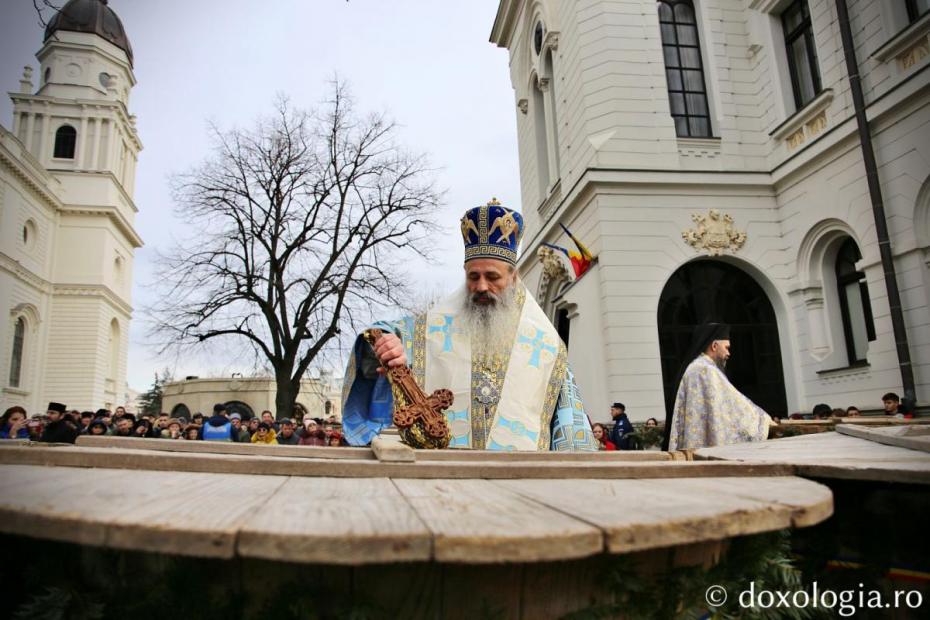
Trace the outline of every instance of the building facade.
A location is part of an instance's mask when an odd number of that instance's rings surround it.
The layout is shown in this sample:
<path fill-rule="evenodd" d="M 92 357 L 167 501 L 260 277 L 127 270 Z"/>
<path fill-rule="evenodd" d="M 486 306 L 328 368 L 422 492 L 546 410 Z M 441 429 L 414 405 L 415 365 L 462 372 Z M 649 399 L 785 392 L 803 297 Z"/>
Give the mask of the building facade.
<path fill-rule="evenodd" d="M 276 385 L 274 379 L 269 377 L 246 378 L 234 376 L 210 378 L 191 378 L 165 384 L 163 391 L 162 409 L 173 417 L 184 417 L 189 419 L 193 413 L 200 412 L 207 416 L 212 414 L 213 406 L 217 403 L 226 404 L 229 413 L 238 412 L 245 420 L 266 410 L 275 412 Z M 341 423 L 341 382 L 330 373 L 322 372 L 319 378 L 307 378 L 302 381 L 295 405 L 294 418 L 301 418 L 305 415 L 326 420 L 333 416 Z"/>
<path fill-rule="evenodd" d="M 592 419 L 606 419 L 609 402 L 624 401 L 632 419 L 662 418 L 675 390 L 675 378 L 695 324 L 712 319 L 733 324 L 733 352 L 728 371 L 734 383 L 771 413 L 809 412 L 815 403 L 877 409 L 883 392 L 903 390 L 876 228 L 835 0 L 593 0 L 587 3 L 550 0 L 501 0 L 490 41 L 508 50 L 517 122 L 523 217 L 527 225 L 519 271 L 568 341 L 569 357 Z M 930 71 L 930 6 L 925 0 L 847 0 L 913 369 L 919 405 L 927 405 L 930 388 Z M 598 257 L 591 269 L 578 279 L 541 244 L 572 246 L 559 225 L 564 225 Z"/>
<path fill-rule="evenodd" d="M 25 406 L 30 413 L 44 411 L 47 401 L 54 400 L 79 409 L 111 408 L 127 401 L 126 370 L 134 251 L 143 244 L 133 226 L 136 208 L 133 198 L 136 161 L 142 147 L 128 103 L 134 83 L 132 50 L 119 18 L 102 0 L 71 0 L 51 19 L 38 53 L 39 71 L 26 66 L 17 92 L 9 93 L 14 105 L 11 129 L 0 125 L 0 307 L 3 329 L 0 341 L 0 410 L 15 404 Z"/>

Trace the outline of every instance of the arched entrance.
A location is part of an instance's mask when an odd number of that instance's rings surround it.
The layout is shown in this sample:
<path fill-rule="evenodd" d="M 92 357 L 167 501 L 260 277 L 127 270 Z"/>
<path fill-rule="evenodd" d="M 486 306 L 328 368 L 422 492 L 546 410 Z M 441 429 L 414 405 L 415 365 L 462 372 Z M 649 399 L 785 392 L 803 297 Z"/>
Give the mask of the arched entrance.
<path fill-rule="evenodd" d="M 731 358 L 727 367 L 727 375 L 735 386 L 769 414 L 783 416 L 787 414 L 784 378 L 776 317 L 770 300 L 760 285 L 744 271 L 728 263 L 710 260 L 700 260 L 688 263 L 674 272 L 663 289 L 658 306 L 658 326 L 665 401 L 667 410 L 672 409 L 677 390 L 676 379 L 690 343 L 694 326 L 709 320 L 725 322 L 731 325 Z"/>
<path fill-rule="evenodd" d="M 239 401 L 230 401 L 225 404 L 228 416 L 234 413 L 240 414 L 242 420 L 247 421 L 252 418 L 254 414 L 251 407 L 246 403 Z"/>

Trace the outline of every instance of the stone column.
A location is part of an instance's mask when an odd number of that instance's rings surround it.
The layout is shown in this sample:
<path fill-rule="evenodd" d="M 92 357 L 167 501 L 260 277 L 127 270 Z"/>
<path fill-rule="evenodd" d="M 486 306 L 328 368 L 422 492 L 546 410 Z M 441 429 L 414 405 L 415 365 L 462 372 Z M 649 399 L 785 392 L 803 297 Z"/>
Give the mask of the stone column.
<path fill-rule="evenodd" d="M 27 151 L 32 152 L 32 144 L 34 135 L 35 113 L 23 113 L 27 115 L 27 126 L 24 144 Z"/>
<path fill-rule="evenodd" d="M 82 115 L 80 129 L 77 140 L 76 161 L 76 166 L 78 169 L 82 169 L 86 168 L 87 156 L 86 148 L 87 144 L 88 119 L 87 117 L 86 108 L 82 107 Z"/>
<path fill-rule="evenodd" d="M 91 169 L 99 169 L 99 149 L 101 140 L 102 128 L 102 120 L 98 117 L 91 119 L 94 123 L 94 134 L 92 150 L 91 165 Z"/>

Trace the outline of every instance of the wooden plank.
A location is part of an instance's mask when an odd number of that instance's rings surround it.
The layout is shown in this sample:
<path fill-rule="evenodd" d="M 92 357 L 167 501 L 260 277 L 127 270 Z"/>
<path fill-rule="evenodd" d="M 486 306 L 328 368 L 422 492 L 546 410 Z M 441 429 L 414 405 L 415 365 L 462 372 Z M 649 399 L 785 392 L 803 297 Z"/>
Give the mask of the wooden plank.
<path fill-rule="evenodd" d="M 330 478 L 289 478 L 264 505 L 244 522 L 239 534 L 238 551 L 241 556 L 308 563 L 355 564 L 425 560 L 431 559 L 431 534 L 393 484 L 387 478 L 365 478 L 353 480 Z"/>
<path fill-rule="evenodd" d="M 817 477 L 930 484 L 930 455 L 923 452 L 881 444 L 835 432 L 807 435 L 749 444 L 738 444 L 697 450 L 695 456 L 699 459 L 762 464 L 790 464 L 798 475 Z"/>
<path fill-rule="evenodd" d="M 903 426 L 872 428 L 859 427 L 848 425 L 839 425 L 836 430 L 841 434 L 901 448 L 930 452 L 930 427 L 924 426 Z"/>
<path fill-rule="evenodd" d="M 515 562 L 581 558 L 598 553 L 604 548 L 601 530 L 485 480 L 393 480 L 400 491 L 434 535 L 433 558 L 441 562 Z"/>
<path fill-rule="evenodd" d="M 397 438 L 390 438 L 377 436 L 371 442 L 371 450 L 380 462 L 405 462 L 410 463 L 416 461 L 416 451 L 411 447 L 404 444 Z"/>
<path fill-rule="evenodd" d="M 86 469 L 58 468 L 51 470 L 47 468 L 11 465 L 5 468 L 0 487 L 0 528 L 7 532 L 53 539 L 59 533 L 65 534 L 59 539 L 118 548 L 196 556 L 230 558 L 234 556 L 236 536 L 241 521 L 265 502 L 285 480 L 259 476 L 238 476 L 234 479 L 221 475 L 180 472 L 170 473 L 137 471 L 127 476 L 125 471 L 101 470 L 90 474 Z M 27 477 L 32 483 L 7 485 L 6 480 Z"/>
<path fill-rule="evenodd" d="M 545 480 L 495 481 L 496 485 L 546 505 L 596 526 L 605 532 L 608 552 L 618 553 L 704 542 L 748 534 L 814 524 L 827 518 L 832 512 L 832 495 L 828 488 L 813 482 L 793 477 L 780 478 L 677 479 L 673 480 Z"/>
<path fill-rule="evenodd" d="M 774 463 L 732 463 L 719 460 L 698 462 L 675 461 L 671 462 L 537 462 L 523 463 L 493 462 L 385 463 L 375 460 L 343 460 L 168 452 L 111 448 L 101 448 L 32 446 L 0 448 L 0 464 L 22 464 L 75 467 L 92 467 L 160 471 L 183 471 L 209 473 L 291 476 L 416 478 L 421 479 L 465 479 L 472 478 L 495 479 L 549 479 L 596 478 L 613 479 L 751 476 L 777 476 L 794 474 L 794 466 Z"/>
<path fill-rule="evenodd" d="M 76 445 L 84 447 L 109 448 L 124 448 L 142 450 L 195 453 L 252 455 L 303 458 L 352 459 L 375 459 L 372 451 L 367 448 L 275 445 L 250 444 L 227 442 L 197 441 L 83 435 L 77 439 Z"/>
<path fill-rule="evenodd" d="M 631 462 L 653 462 L 674 460 L 669 452 L 655 451 L 614 451 L 584 452 L 556 452 L 550 451 L 530 452 L 452 449 L 445 450 L 416 450 L 416 460 L 423 462 L 451 461 L 466 462 L 480 461 L 485 462 L 493 461 L 510 462 L 612 462 L 616 461 Z"/>

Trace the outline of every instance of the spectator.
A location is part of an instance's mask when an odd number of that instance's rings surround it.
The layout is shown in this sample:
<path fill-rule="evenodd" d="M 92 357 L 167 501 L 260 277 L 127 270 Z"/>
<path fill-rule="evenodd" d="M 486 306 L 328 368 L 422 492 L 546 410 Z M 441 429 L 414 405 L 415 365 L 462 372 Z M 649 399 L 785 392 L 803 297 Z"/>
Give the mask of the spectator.
<path fill-rule="evenodd" d="M 50 443 L 75 443 L 78 433 L 77 427 L 68 420 L 65 415 L 66 407 L 63 403 L 50 402 L 48 406 L 47 415 L 49 421 L 43 431 L 40 441 Z"/>
<path fill-rule="evenodd" d="M 274 415 L 270 410 L 265 410 L 261 412 L 261 416 L 260 421 L 269 424 L 273 430 L 277 431 L 279 430 L 279 426 L 275 419 Z"/>
<path fill-rule="evenodd" d="M 152 429 L 151 422 L 146 418 L 142 418 L 136 422 L 133 428 L 133 436 L 137 438 L 148 438 L 152 437 Z"/>
<path fill-rule="evenodd" d="M 279 421 L 279 431 L 276 437 L 278 444 L 285 445 L 299 445 L 299 438 L 295 432 L 295 424 L 290 418 L 284 418 Z"/>
<path fill-rule="evenodd" d="M 599 443 L 599 450 L 614 451 L 616 450 L 616 445 L 608 439 L 608 432 L 605 426 L 601 423 L 595 423 L 593 426 L 593 434 Z"/>
<path fill-rule="evenodd" d="M 122 437 L 128 437 L 133 436 L 133 422 L 128 416 L 124 416 L 116 420 L 115 429 L 113 432 L 113 436 Z"/>
<path fill-rule="evenodd" d="M 814 406 L 812 413 L 814 419 L 827 419 L 831 416 L 832 408 L 827 404 L 821 403 Z"/>
<path fill-rule="evenodd" d="M 645 423 L 645 427 L 657 427 L 658 423 L 657 424 L 657 419 L 653 417 L 651 417 L 647 419 Z"/>
<path fill-rule="evenodd" d="M 858 407 L 854 406 L 849 406 L 845 413 L 846 417 L 856 417 L 861 416 L 861 412 Z"/>
<path fill-rule="evenodd" d="M 125 407 L 121 406 L 117 406 L 113 414 L 113 417 L 119 418 L 125 416 L 127 412 L 126 413 Z M 100 413 L 99 409 L 98 411 L 98 415 Z"/>
<path fill-rule="evenodd" d="M 204 415 L 200 412 L 195 412 L 192 417 L 191 423 L 200 426 L 204 423 Z"/>
<path fill-rule="evenodd" d="M 241 415 L 238 413 L 232 413 L 229 417 L 231 423 L 236 432 L 236 437 L 234 441 L 242 443 L 249 443 L 251 439 L 251 435 L 247 428 L 243 427 L 241 423 Z"/>
<path fill-rule="evenodd" d="M 40 441 L 42 433 L 44 432 L 44 428 L 47 422 L 46 416 L 43 414 L 34 414 L 28 422 L 27 426 L 29 433 L 29 439 L 32 441 Z"/>
<path fill-rule="evenodd" d="M 333 431 L 329 436 L 328 441 L 328 445 L 332 447 L 341 447 L 343 444 L 343 438 L 341 433 L 337 431 Z"/>
<path fill-rule="evenodd" d="M 270 444 L 277 444 L 276 434 L 271 425 L 266 422 L 260 422 L 256 433 L 251 436 L 251 443 Z"/>
<path fill-rule="evenodd" d="M 89 428 L 91 423 L 95 418 L 94 412 L 88 411 L 84 411 L 79 414 L 80 422 L 79 430 L 80 434 L 89 434 Z"/>
<path fill-rule="evenodd" d="M 23 407 L 17 406 L 12 406 L 5 411 L 0 419 L 0 439 L 30 439 L 26 411 Z"/>
<path fill-rule="evenodd" d="M 169 416 L 166 412 L 161 412 L 156 418 L 153 424 L 153 434 L 156 438 L 161 436 L 161 432 L 167 428 L 169 420 Z"/>
<path fill-rule="evenodd" d="M 624 450 L 628 449 L 628 439 L 626 436 L 633 432 L 634 429 L 625 412 L 625 407 L 624 403 L 614 402 L 610 409 L 611 416 L 614 421 L 614 425 L 609 434 L 608 439 L 620 450 Z"/>
<path fill-rule="evenodd" d="M 900 398 L 896 393 L 890 392 L 882 396 L 883 407 L 885 415 L 889 415 L 893 416 L 899 414 L 900 404 Z"/>
<path fill-rule="evenodd" d="M 171 418 L 167 422 L 164 429 L 160 432 L 160 437 L 164 439 L 181 439 L 183 434 L 182 431 L 182 426 L 180 420 Z"/>
<path fill-rule="evenodd" d="M 316 420 L 312 418 L 305 417 L 304 421 L 305 427 L 301 432 L 299 439 L 299 445 L 319 446 L 323 446 L 327 445 L 326 437 L 324 432 Z"/>
<path fill-rule="evenodd" d="M 89 426 L 87 434 L 97 436 L 104 436 L 108 434 L 109 428 L 102 418 L 97 418 L 92 421 Z"/>
<path fill-rule="evenodd" d="M 248 422 L 247 429 L 249 433 L 250 437 L 249 436 L 249 441 L 251 441 L 251 437 L 255 434 L 261 421 L 258 417 L 253 416 Z"/>
<path fill-rule="evenodd" d="M 201 439 L 209 441 L 220 441 L 233 442 L 238 439 L 238 432 L 227 417 L 226 406 L 222 403 L 216 403 L 213 408 L 213 414 L 202 427 Z"/>
<path fill-rule="evenodd" d="M 832 410 L 831 415 L 832 418 L 841 418 L 845 417 L 846 412 L 842 409 L 838 408 Z"/>
<path fill-rule="evenodd" d="M 200 440 L 201 426 L 193 423 L 185 427 L 183 436 L 185 440 Z"/>

